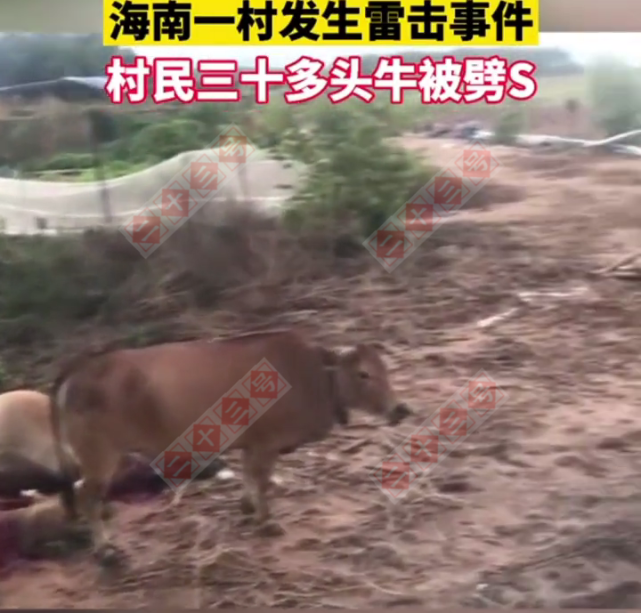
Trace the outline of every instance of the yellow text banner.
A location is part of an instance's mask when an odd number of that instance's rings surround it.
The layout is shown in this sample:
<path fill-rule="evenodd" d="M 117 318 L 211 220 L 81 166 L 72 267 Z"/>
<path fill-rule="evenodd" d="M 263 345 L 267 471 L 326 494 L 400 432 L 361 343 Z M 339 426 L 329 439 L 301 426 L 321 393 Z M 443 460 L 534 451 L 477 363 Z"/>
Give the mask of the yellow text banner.
<path fill-rule="evenodd" d="M 110 46 L 206 46 L 213 45 L 310 46 L 314 45 L 333 46 L 518 46 L 539 44 L 539 0 L 239 0 L 206 0 L 151 2 L 119 0 L 103 0 L 103 44 Z"/>

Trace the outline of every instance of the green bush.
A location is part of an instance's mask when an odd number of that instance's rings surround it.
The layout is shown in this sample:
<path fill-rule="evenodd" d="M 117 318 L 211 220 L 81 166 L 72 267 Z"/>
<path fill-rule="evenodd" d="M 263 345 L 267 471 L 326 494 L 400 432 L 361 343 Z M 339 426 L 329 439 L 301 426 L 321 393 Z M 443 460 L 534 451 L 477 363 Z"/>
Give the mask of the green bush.
<path fill-rule="evenodd" d="M 44 341 L 53 321 L 81 319 L 94 311 L 96 297 L 99 293 L 105 301 L 109 295 L 109 287 L 98 287 L 104 280 L 91 273 L 87 257 L 80 256 L 78 239 L 66 237 L 16 237 L 1 235 L 0 240 L 0 336 L 2 343 L 22 342 L 29 343 L 38 337 Z"/>
<path fill-rule="evenodd" d="M 102 171 L 103 176 L 107 180 L 135 173 L 143 170 L 154 164 L 160 162 L 154 156 L 150 156 L 145 162 L 140 162 L 134 163 L 124 160 L 120 160 L 108 161 L 103 164 Z M 80 182 L 92 182 L 98 180 L 99 175 L 94 168 L 87 168 L 73 180 Z"/>
<path fill-rule="evenodd" d="M 500 115 L 494 127 L 495 142 L 504 145 L 513 145 L 517 136 L 524 131 L 525 123 L 525 117 L 523 109 L 518 103 L 512 105 L 508 103 L 505 110 Z"/>
<path fill-rule="evenodd" d="M 209 136 L 209 142 L 213 141 L 220 131 L 223 125 L 230 123 L 230 114 L 238 109 L 234 108 L 237 104 L 215 103 L 202 102 L 192 104 L 187 107 L 184 112 L 185 119 L 197 121 L 202 125 Z"/>
<path fill-rule="evenodd" d="M 23 164 L 21 170 L 28 172 L 35 172 L 57 170 L 66 170 L 91 168 L 95 162 L 94 156 L 89 153 L 61 153 L 44 160 L 35 160 L 31 162 Z"/>
<path fill-rule="evenodd" d="M 129 160 L 139 162 L 147 160 L 151 155 L 162 160 L 170 158 L 186 151 L 204 148 L 213 140 L 212 136 L 201 122 L 191 119 L 176 119 L 169 121 L 148 125 L 138 132 L 131 141 Z"/>
<path fill-rule="evenodd" d="M 287 133 L 279 149 L 284 155 L 308 164 L 308 175 L 294 196 L 285 216 L 285 221 L 297 227 L 311 227 L 333 223 L 349 224 L 349 231 L 367 236 L 378 228 L 410 198 L 432 175 L 414 159 L 411 153 L 391 145 L 385 140 L 388 135 L 387 126 L 383 125 L 375 114 L 357 106 L 317 106 L 315 117 L 307 119 L 308 127 L 304 130 L 292 128 Z"/>
<path fill-rule="evenodd" d="M 607 136 L 611 136 L 641 127 L 641 77 L 637 69 L 620 62 L 608 60 L 602 60 L 595 63 L 588 72 L 589 80 L 589 91 L 593 110 L 597 123 L 606 132 Z"/>

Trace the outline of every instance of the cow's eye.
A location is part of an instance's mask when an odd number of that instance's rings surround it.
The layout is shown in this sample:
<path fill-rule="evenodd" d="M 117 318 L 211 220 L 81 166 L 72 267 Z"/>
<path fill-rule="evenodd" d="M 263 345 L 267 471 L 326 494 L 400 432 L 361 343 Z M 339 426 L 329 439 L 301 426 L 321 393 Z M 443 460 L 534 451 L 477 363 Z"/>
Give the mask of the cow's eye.
<path fill-rule="evenodd" d="M 364 380 L 366 380 L 370 378 L 370 376 L 369 372 L 365 371 L 359 371 L 359 377 Z"/>

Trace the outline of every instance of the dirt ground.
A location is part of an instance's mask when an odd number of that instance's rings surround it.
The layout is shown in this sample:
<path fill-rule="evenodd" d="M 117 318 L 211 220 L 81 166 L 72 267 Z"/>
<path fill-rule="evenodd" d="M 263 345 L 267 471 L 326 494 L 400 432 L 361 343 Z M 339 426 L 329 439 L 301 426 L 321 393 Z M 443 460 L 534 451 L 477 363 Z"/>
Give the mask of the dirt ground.
<path fill-rule="evenodd" d="M 371 274 L 358 277 L 343 292 L 342 301 L 293 304 L 294 314 L 330 344 L 377 338 L 387 344 L 395 386 L 421 415 L 397 429 L 377 428 L 361 417 L 323 443 L 300 451 L 280 461 L 273 508 L 286 532 L 281 538 L 259 538 L 238 514 L 239 481 L 198 482 L 174 506 L 170 493 L 140 504 L 118 504 L 117 541 L 130 555 L 130 569 L 117 578 L 105 578 L 84 552 L 63 561 L 25 562 L 0 580 L 0 606 L 9 607 L 270 606 L 362 607 L 419 604 L 433 608 L 451 605 L 491 606 L 641 608 L 641 421 L 639 284 L 635 281 L 591 276 L 591 272 L 634 250 L 641 242 L 641 161 L 531 153 L 498 148 L 492 151 L 501 165 L 480 199 L 435 233 L 411 259 L 390 276 L 372 260 Z M 503 407 L 399 503 L 390 504 L 370 475 L 381 458 L 482 367 L 508 395 Z M 450 158 L 460 145 L 408 137 L 405 145 L 436 160 Z M 518 305 L 517 291 L 545 292 L 508 319 L 483 329 L 476 322 Z"/>

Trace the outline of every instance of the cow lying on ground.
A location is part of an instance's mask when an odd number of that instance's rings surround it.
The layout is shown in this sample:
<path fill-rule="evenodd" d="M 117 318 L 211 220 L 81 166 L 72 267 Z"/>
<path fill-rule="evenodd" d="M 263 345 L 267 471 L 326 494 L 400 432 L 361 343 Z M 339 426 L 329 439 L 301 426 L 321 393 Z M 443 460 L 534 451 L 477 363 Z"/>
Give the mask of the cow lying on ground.
<path fill-rule="evenodd" d="M 77 529 L 75 525 L 69 523 L 65 511 L 57 497 L 48 497 L 38 496 L 35 500 L 21 501 L 24 503 L 10 510 L 5 510 L 0 513 L 0 570 L 18 560 L 27 558 L 58 557 L 86 547 L 90 544 L 87 533 Z"/>
<path fill-rule="evenodd" d="M 33 390 L 14 390 L 0 395 L 0 498 L 18 499 L 22 491 L 35 490 L 43 494 L 52 494 L 72 490 L 74 484 L 81 476 L 70 449 L 65 450 L 66 455 L 71 458 L 67 472 L 61 470 L 51 424 L 51 401 L 49 395 Z M 129 456 L 118 474 L 118 478 L 112 485 L 107 498 L 118 498 L 142 491 L 157 491 L 166 485 L 164 481 L 148 464 Z M 224 467 L 222 460 L 209 465 L 207 470 L 199 474 L 198 478 L 210 478 Z"/>
<path fill-rule="evenodd" d="M 23 490 L 36 490 L 45 494 L 53 494 L 72 487 L 80 474 L 78 468 L 72 465 L 66 474 L 61 471 L 51 426 L 51 409 L 49 396 L 34 390 L 17 390 L 0 394 L 0 497 L 18 497 Z"/>
<path fill-rule="evenodd" d="M 336 422 L 346 424 L 349 408 L 357 407 L 386 419 L 393 426 L 410 414 L 410 409 L 397 401 L 378 347 L 370 344 L 359 345 L 350 351 L 339 353 L 311 345 L 291 329 L 248 334 L 214 341 L 192 341 L 161 344 L 144 348 L 111 350 L 77 358 L 61 371 L 52 389 L 52 425 L 63 463 L 67 444 L 80 464 L 83 482 L 76 498 L 73 489 L 64 493 L 63 503 L 71 519 L 82 518 L 88 522 L 96 552 L 103 562 L 113 561 L 121 555 L 110 543 L 102 519 L 101 506 L 104 494 L 123 454 L 134 451 L 153 459 L 162 453 L 227 392 L 265 358 L 292 387 L 249 427 L 241 431 L 227 449 L 242 449 L 244 491 L 240 506 L 244 513 L 255 513 L 261 532 L 268 534 L 282 533 L 280 526 L 271 521 L 267 496 L 274 465 L 279 455 L 326 437 Z"/>

